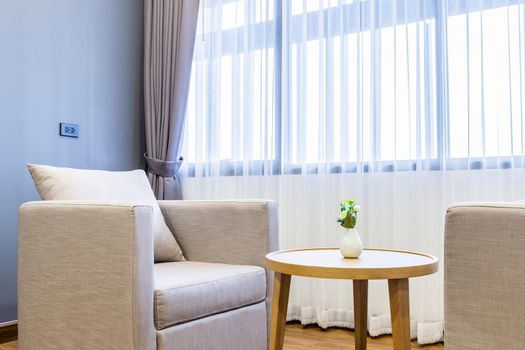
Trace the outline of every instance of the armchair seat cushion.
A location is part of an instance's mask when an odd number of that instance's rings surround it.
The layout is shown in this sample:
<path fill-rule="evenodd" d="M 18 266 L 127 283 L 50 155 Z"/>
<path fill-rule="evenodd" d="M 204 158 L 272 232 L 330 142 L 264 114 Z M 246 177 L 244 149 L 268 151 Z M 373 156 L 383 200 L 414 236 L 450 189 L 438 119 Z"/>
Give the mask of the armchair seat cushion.
<path fill-rule="evenodd" d="M 157 263 L 154 267 L 154 314 L 155 326 L 157 330 L 163 329 L 171 326 L 231 310 L 263 301 L 266 296 L 266 277 L 264 268 L 254 266 L 185 261 L 181 262 Z"/>

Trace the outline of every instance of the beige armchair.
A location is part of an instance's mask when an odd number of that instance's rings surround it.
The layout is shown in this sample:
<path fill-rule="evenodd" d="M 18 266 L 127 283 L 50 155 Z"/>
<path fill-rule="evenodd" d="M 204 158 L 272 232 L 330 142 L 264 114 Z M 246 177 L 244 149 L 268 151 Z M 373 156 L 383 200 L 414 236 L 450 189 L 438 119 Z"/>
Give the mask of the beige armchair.
<path fill-rule="evenodd" d="M 202 349 L 249 350 L 266 349 L 272 277 L 264 268 L 264 255 L 278 248 L 278 221 L 276 204 L 269 201 L 159 201 L 167 224 L 174 233 L 188 261 L 153 264 L 152 210 L 150 206 L 130 203 L 63 201 L 44 201 L 24 204 L 20 210 L 19 235 L 19 350 L 76 349 L 169 350 Z"/>
<path fill-rule="evenodd" d="M 445 346 L 447 350 L 462 350 L 497 349 L 514 350 L 523 349 L 525 345 L 525 258 L 525 203 L 464 204 L 449 208 L 446 219 L 445 236 Z"/>

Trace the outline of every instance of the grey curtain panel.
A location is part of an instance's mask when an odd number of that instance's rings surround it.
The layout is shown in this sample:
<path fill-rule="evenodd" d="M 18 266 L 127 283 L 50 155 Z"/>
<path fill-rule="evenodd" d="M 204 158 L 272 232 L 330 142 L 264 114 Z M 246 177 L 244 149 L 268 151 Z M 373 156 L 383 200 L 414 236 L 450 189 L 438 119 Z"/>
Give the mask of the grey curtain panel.
<path fill-rule="evenodd" d="M 145 124 L 146 134 L 146 158 L 148 177 L 157 199 L 182 199 L 180 182 L 177 173 L 182 161 L 180 154 L 181 150 L 185 113 L 188 93 L 199 6 L 199 0 L 145 0 L 144 41 L 145 50 L 144 63 Z"/>

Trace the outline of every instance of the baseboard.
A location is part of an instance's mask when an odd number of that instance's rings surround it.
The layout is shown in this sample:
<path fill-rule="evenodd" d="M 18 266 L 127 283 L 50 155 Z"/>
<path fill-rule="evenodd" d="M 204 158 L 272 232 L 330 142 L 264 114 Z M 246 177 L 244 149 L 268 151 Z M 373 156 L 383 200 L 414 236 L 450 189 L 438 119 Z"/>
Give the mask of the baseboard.
<path fill-rule="evenodd" d="M 12 322 L 0 323 L 0 344 L 17 340 L 18 330 L 18 322 L 16 321 L 10 321 Z"/>

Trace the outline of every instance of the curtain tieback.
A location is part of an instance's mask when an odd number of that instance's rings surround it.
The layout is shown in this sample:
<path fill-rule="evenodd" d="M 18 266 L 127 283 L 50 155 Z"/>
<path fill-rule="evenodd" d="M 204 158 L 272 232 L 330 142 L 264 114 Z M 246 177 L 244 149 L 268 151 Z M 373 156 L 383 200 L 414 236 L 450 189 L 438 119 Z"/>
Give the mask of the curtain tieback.
<path fill-rule="evenodd" d="M 148 167 L 148 171 L 156 175 L 164 177 L 175 177 L 177 173 L 181 166 L 184 157 L 180 157 L 178 161 L 166 161 L 155 158 L 148 156 L 146 152 L 144 155 Z"/>

